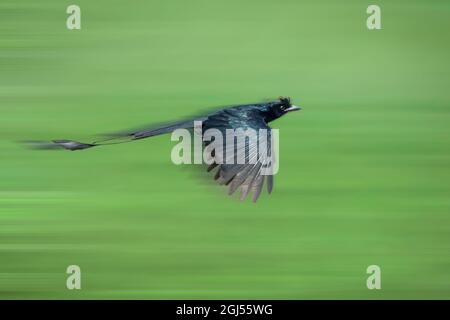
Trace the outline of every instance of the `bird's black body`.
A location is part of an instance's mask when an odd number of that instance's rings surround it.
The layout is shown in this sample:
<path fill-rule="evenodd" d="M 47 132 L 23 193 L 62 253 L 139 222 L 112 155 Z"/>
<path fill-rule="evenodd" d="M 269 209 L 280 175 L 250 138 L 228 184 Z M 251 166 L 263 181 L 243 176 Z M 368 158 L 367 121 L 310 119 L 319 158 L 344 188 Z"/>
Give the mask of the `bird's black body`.
<path fill-rule="evenodd" d="M 267 125 L 272 121 L 291 111 L 299 110 L 300 108 L 292 105 L 289 98 L 281 98 L 278 100 L 262 103 L 232 106 L 227 108 L 224 108 L 204 116 L 196 117 L 189 119 L 129 132 L 114 134 L 108 139 L 91 143 L 83 143 L 71 140 L 53 140 L 51 144 L 34 144 L 40 148 L 53 148 L 56 146 L 72 151 L 113 144 L 128 142 L 168 133 L 178 129 L 194 129 L 194 121 L 202 121 L 202 133 L 209 129 L 216 129 L 220 131 L 224 134 L 227 129 L 253 129 L 257 131 L 261 129 L 266 129 L 270 136 L 271 128 Z M 265 177 L 267 177 L 267 185 L 269 194 L 272 190 L 273 186 L 273 176 L 260 174 L 268 158 L 258 159 L 257 163 L 233 164 L 226 164 L 222 162 L 218 163 L 214 162 L 210 165 L 209 170 L 218 167 L 215 178 L 220 184 L 230 185 L 230 194 L 240 187 L 241 189 L 241 199 L 245 198 L 249 192 L 253 192 L 253 201 L 257 200 L 261 192 Z M 267 148 L 270 152 L 272 148 L 270 138 L 267 142 Z M 245 146 L 249 155 L 256 152 L 255 150 L 249 150 L 249 146 Z"/>

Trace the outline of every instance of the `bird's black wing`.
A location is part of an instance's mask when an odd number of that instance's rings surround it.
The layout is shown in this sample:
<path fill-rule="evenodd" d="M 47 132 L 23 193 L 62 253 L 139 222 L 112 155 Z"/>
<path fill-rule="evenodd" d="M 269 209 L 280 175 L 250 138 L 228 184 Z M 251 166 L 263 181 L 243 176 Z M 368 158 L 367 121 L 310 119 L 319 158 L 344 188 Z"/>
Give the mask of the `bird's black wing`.
<path fill-rule="evenodd" d="M 273 186 L 273 174 L 268 174 L 270 167 L 275 162 L 271 137 L 272 133 L 271 129 L 263 119 L 250 113 L 243 113 L 238 110 L 228 109 L 217 113 L 209 117 L 203 124 L 203 131 L 213 128 L 222 132 L 224 143 L 223 150 L 234 148 L 235 152 L 242 152 L 245 148 L 246 154 L 246 160 L 244 164 L 240 164 L 235 161 L 231 164 L 226 163 L 230 160 L 226 152 L 221 153 L 213 152 L 212 157 L 212 164 L 209 166 L 208 171 L 216 169 L 215 180 L 220 184 L 229 186 L 229 195 L 233 194 L 239 187 L 241 192 L 240 199 L 244 200 L 250 192 L 253 194 L 252 198 L 255 203 L 261 193 L 264 183 L 266 179 L 268 193 L 271 193 Z M 257 145 L 252 145 L 244 138 L 244 144 L 237 143 L 231 146 L 225 144 L 226 129 L 240 129 L 238 128 L 246 129 L 251 128 L 257 131 L 260 129 L 266 129 L 267 135 L 266 139 L 262 139 L 258 134 L 258 141 Z M 258 153 L 258 146 L 267 151 Z M 206 143 L 206 148 L 211 144 Z"/>

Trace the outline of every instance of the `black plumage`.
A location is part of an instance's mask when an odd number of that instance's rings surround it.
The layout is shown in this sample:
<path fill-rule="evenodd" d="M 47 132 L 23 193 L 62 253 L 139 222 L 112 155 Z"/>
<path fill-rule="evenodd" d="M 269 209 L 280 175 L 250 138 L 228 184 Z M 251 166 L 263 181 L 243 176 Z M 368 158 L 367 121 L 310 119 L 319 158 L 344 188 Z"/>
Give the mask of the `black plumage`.
<path fill-rule="evenodd" d="M 72 140 L 53 140 L 51 144 L 47 143 L 35 143 L 34 145 L 41 149 L 58 147 L 73 151 L 106 145 L 128 142 L 168 133 L 178 129 L 194 129 L 194 121 L 202 121 L 202 132 L 211 129 L 218 129 L 225 137 L 227 129 L 246 129 L 250 128 L 255 130 L 266 129 L 268 133 L 268 138 L 266 142 L 267 154 L 261 157 L 256 148 L 252 148 L 247 142 L 243 146 L 233 145 L 236 151 L 240 148 L 245 148 L 246 154 L 246 160 L 252 159 L 257 161 L 251 162 L 247 161 L 241 164 L 235 162 L 231 164 L 226 163 L 224 154 L 213 154 L 213 163 L 209 166 L 208 171 L 216 170 L 215 179 L 218 183 L 229 186 L 229 194 L 233 193 L 240 187 L 242 201 L 249 193 L 253 193 L 253 201 L 257 200 L 262 190 L 263 184 L 266 179 L 268 193 L 273 190 L 273 175 L 262 174 L 262 170 L 271 160 L 267 155 L 271 154 L 273 147 L 270 139 L 272 131 L 267 124 L 291 111 L 300 110 L 300 108 L 292 105 L 289 98 L 280 98 L 275 101 L 226 107 L 207 115 L 155 126 L 147 128 L 114 134 L 107 139 L 90 143 L 83 143 Z M 227 148 L 224 140 L 223 151 Z M 208 148 L 209 143 L 203 145 Z"/>

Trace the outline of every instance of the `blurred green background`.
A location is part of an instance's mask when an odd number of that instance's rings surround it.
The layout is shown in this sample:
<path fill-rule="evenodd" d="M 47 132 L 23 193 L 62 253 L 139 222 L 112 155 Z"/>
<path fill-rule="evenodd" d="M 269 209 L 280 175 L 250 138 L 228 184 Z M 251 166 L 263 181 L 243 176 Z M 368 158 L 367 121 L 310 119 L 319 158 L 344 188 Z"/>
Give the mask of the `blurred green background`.
<path fill-rule="evenodd" d="M 373 1 L 280 1 L 268 0 L 118 1 L 2 0 L 0 4 L 0 298 L 139 298 L 162 299 L 212 298 L 363 299 L 450 298 L 450 82 L 449 1 L 375 1 L 382 8 L 382 30 L 370 31 L 366 29 L 366 8 Z M 280 168 L 272 195 L 263 194 L 257 204 L 226 197 L 226 189 L 214 185 L 202 170 L 175 166 L 170 162 L 171 136 L 162 136 L 134 143 L 78 152 L 33 151 L 16 142 L 21 140 L 69 138 L 89 141 L 91 135 L 189 116 L 212 106 L 252 102 L 289 95 L 304 111 L 286 116 L 271 125 L 280 129 Z M 74 263 L 82 267 L 82 290 L 66 290 L 66 267 Z M 81 6 L 82 30 L 66 30 L 66 7 L 72 3 Z M 382 290 L 366 289 L 366 268 L 374 263 L 382 269 Z"/>

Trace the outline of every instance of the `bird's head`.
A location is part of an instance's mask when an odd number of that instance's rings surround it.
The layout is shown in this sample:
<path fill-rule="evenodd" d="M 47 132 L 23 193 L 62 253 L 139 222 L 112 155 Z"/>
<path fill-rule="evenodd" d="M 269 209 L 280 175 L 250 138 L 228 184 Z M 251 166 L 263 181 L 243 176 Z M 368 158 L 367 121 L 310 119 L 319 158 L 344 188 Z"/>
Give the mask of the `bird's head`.
<path fill-rule="evenodd" d="M 288 97 L 281 97 L 277 100 L 266 104 L 263 110 L 264 116 L 267 122 L 273 121 L 274 120 L 290 112 L 295 111 L 301 110 L 301 108 L 297 106 L 291 104 L 290 98 Z"/>

